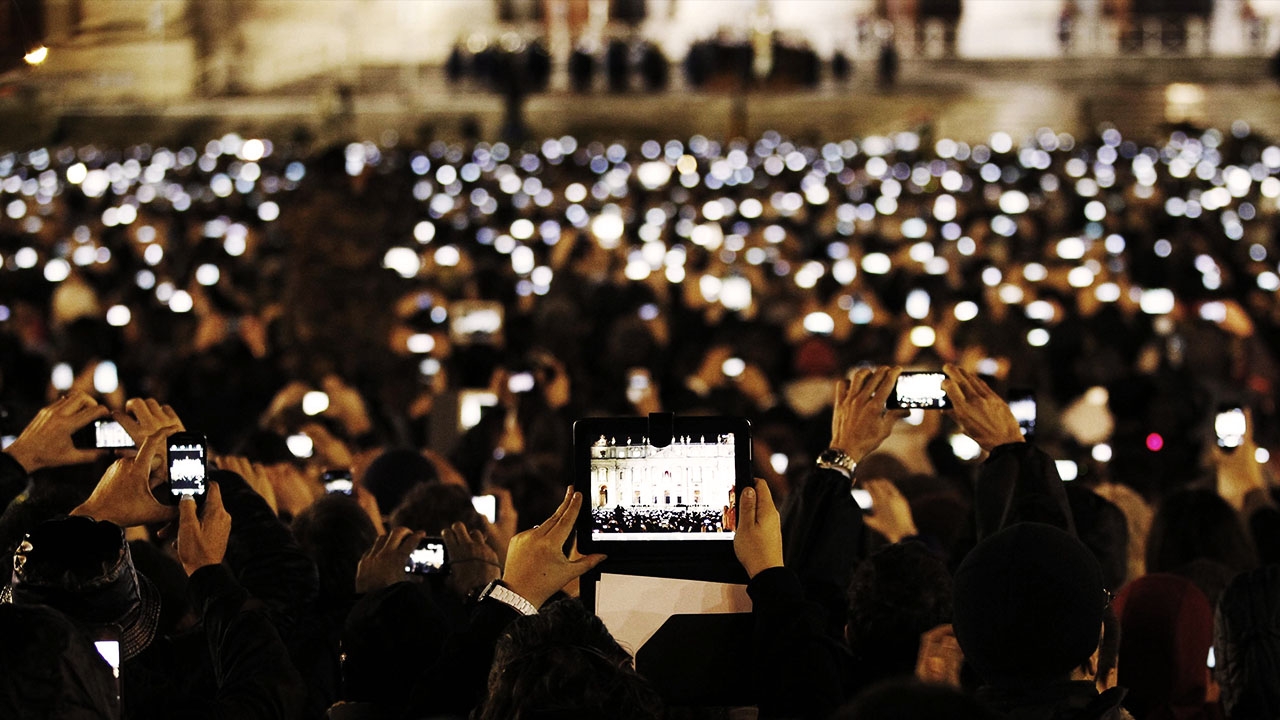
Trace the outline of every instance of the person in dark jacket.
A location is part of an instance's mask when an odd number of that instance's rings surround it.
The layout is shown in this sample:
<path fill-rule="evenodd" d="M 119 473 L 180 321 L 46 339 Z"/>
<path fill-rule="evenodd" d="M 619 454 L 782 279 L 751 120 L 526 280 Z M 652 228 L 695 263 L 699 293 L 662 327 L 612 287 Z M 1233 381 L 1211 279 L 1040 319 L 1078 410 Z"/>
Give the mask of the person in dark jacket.
<path fill-rule="evenodd" d="M 996 533 L 979 543 L 964 560 L 955 576 L 954 602 L 956 635 L 966 660 L 984 681 L 976 696 L 991 709 L 1013 718 L 1056 718 L 1062 720 L 1110 720 L 1127 717 L 1120 705 L 1125 692 L 1118 688 L 1099 694 L 1095 685 L 1105 609 L 1110 601 L 1099 564 L 1084 545 L 1064 531 L 1041 523 L 1021 522 Z"/>
<path fill-rule="evenodd" d="M 1280 718 L 1280 566 L 1268 565 L 1256 570 L 1238 575 L 1227 588 L 1219 601 L 1214 620 L 1215 677 L 1221 688 L 1221 701 L 1226 717 L 1232 720 Z"/>

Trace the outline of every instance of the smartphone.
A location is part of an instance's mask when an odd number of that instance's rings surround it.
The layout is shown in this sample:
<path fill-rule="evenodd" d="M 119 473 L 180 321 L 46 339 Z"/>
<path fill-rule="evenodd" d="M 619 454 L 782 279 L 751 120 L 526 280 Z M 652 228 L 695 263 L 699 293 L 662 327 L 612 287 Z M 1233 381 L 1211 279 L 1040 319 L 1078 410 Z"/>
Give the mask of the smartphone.
<path fill-rule="evenodd" d="M 503 327 L 504 311 L 501 303 L 493 301 L 471 300 L 464 300 L 454 303 L 449 310 L 451 339 L 459 345 L 492 344 L 500 341 Z"/>
<path fill-rule="evenodd" d="M 441 537 L 425 537 L 412 552 L 404 572 L 422 575 L 446 574 L 448 570 L 448 558 L 446 545 Z"/>
<path fill-rule="evenodd" d="M 458 410 L 458 431 L 463 432 L 474 427 L 480 422 L 485 408 L 497 406 L 498 398 L 494 393 L 478 390 L 463 390 L 459 393 Z"/>
<path fill-rule="evenodd" d="M 75 448 L 82 449 L 134 448 L 135 444 L 132 438 L 120 423 L 111 419 L 104 418 L 96 420 L 72 433 L 72 441 Z"/>
<path fill-rule="evenodd" d="M 938 371 L 917 371 L 900 373 L 893 392 L 887 397 L 886 409 L 911 409 L 934 410 L 950 409 L 953 405 L 940 384 L 946 379 L 945 373 Z"/>
<path fill-rule="evenodd" d="M 325 471 L 322 475 L 322 481 L 326 494 L 341 494 L 349 496 L 353 494 L 354 487 L 352 473 L 349 469 L 335 469 Z"/>
<path fill-rule="evenodd" d="M 496 497 L 493 495 L 482 495 L 471 498 L 474 509 L 491 523 L 496 523 L 497 517 L 497 508 Z"/>
<path fill-rule="evenodd" d="M 114 625 L 89 627 L 86 631 L 97 652 L 111 669 L 114 682 L 115 695 L 113 699 L 117 704 L 120 698 L 121 652 L 119 631 Z"/>
<path fill-rule="evenodd" d="M 198 502 L 202 502 L 207 490 L 208 468 L 208 450 L 206 438 L 202 434 L 187 432 L 179 432 L 168 437 L 167 446 L 168 492 L 164 500 L 169 504 L 177 504 L 182 496 L 191 496 Z"/>
<path fill-rule="evenodd" d="M 1034 437 L 1037 415 L 1037 406 L 1034 392 L 1029 390 L 1013 390 L 1008 394 L 1007 401 L 1012 412 L 1018 423 L 1023 438 L 1031 439 Z"/>
<path fill-rule="evenodd" d="M 0 437 L 0 450 L 4 450 L 8 448 L 12 443 L 16 441 L 17 437 L 16 435 L 5 435 Z"/>
<path fill-rule="evenodd" d="M 1055 466 L 1060 478 L 1064 482 L 1068 482 L 1076 480 L 1079 475 L 1079 468 L 1076 462 L 1071 460 L 1055 460 Z"/>
<path fill-rule="evenodd" d="M 851 492 L 853 498 L 855 502 L 864 514 L 870 514 L 874 513 L 874 509 L 872 496 L 870 492 L 861 488 L 854 488 Z"/>
<path fill-rule="evenodd" d="M 508 379 L 508 390 L 513 393 L 524 393 L 532 391 L 535 386 L 535 379 L 532 373 L 528 372 L 521 372 L 510 375 Z"/>
<path fill-rule="evenodd" d="M 1225 452 L 1230 453 L 1243 444 L 1245 434 L 1247 430 L 1246 418 L 1243 408 L 1239 406 L 1221 406 L 1215 417 L 1214 427 L 1218 447 Z"/>
<path fill-rule="evenodd" d="M 628 383 L 626 393 L 627 400 L 633 404 L 640 403 L 651 390 L 651 380 L 648 370 L 643 368 L 635 368 L 630 371 L 628 375 Z"/>
<path fill-rule="evenodd" d="M 722 364 L 722 373 L 729 378 L 737 378 L 745 371 L 746 363 L 742 358 L 732 357 L 725 360 Z"/>

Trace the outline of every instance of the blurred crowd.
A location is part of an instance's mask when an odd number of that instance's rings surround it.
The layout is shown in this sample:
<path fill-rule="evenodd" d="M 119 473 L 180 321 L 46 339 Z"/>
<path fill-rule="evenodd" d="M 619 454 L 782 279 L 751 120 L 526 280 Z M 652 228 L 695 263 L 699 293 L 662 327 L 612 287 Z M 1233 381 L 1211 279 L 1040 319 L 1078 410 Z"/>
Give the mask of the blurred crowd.
<path fill-rule="evenodd" d="M 106 576 L 136 669 L 122 675 L 125 715 L 148 718 L 180 697 L 213 698 L 209 717 L 318 717 L 340 700 L 384 716 L 524 717 L 515 710 L 588 686 L 646 718 L 661 701 L 598 621 L 561 597 L 604 557 L 564 555 L 582 496 L 568 492 L 573 419 L 663 411 L 748 417 L 753 427 L 755 489 L 738 504 L 736 553 L 750 581 L 763 663 L 756 701 L 763 717 L 824 717 L 877 680 L 901 674 L 980 691 L 974 711 L 1017 715 L 1019 702 L 1098 711 L 1054 717 L 1117 717 L 1115 630 L 1080 639 L 1172 587 L 1193 606 L 1155 607 L 1134 625 L 1193 654 L 1234 649 L 1231 678 L 1252 677 L 1244 639 L 1262 620 L 1229 616 L 1214 637 L 1212 611 L 1243 576 L 1267 593 L 1274 579 L 1254 570 L 1280 558 L 1270 486 L 1277 432 L 1279 148 L 1238 122 L 1228 130 L 1179 128 L 1157 142 L 1131 139 L 1106 126 L 1087 139 L 1049 131 L 968 143 L 917 131 L 827 143 L 784 138 L 651 140 L 636 147 L 555 137 L 537 143 L 406 146 L 394 135 L 322 150 L 236 134 L 182 147 L 49 147 L 0 155 L 0 384 L 2 540 L 18 557 L 8 597 L 15 608 L 49 604 L 79 622 Z M 175 427 L 207 435 L 217 470 L 204 506 L 156 504 L 151 463 Z M 1212 717 L 1243 695 L 1218 694 L 1199 657 L 1170 688 L 1134 675 L 1128 710 L 1140 719 L 1183 705 Z M 955 411 L 886 412 L 883 394 L 900 369 L 946 369 Z M 70 447 L 69 432 L 112 413 L 140 448 L 124 458 Z M 405 560 L 425 535 L 442 537 L 456 570 L 446 579 L 406 582 Z M 23 647 L 70 646 L 65 622 L 7 614 L 10 627 L 41 621 L 51 635 L 12 645 L 6 663 L 30 660 Z M 1222 405 L 1246 408 L 1249 428 L 1233 452 L 1218 447 L 1213 420 Z M 1034 443 L 1025 440 L 1004 397 L 1035 396 Z M 511 670 L 535 655 L 567 673 L 542 684 Z M 999 600 L 982 594 L 1011 576 L 1039 584 Z M 1065 637 L 1013 648 L 1062 614 Z M 326 494 L 325 471 L 350 471 L 352 494 Z M 871 514 L 852 500 L 847 472 L 871 494 Z M 814 462 L 829 447 L 840 450 L 857 469 Z M 483 520 L 468 499 L 494 495 L 495 517 Z M 1050 702 L 1046 688 L 1068 676 L 1074 684 Z M 620 677 L 599 686 L 601 656 Z M 531 607 L 544 627 L 511 622 Z"/>

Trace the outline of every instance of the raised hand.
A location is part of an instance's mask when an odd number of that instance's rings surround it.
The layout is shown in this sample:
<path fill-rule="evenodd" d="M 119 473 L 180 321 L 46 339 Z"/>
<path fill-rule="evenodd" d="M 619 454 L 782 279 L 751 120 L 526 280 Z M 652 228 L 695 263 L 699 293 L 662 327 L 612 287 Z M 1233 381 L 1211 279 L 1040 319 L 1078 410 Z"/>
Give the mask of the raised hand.
<path fill-rule="evenodd" d="M 152 488 L 167 481 L 164 460 L 167 437 L 177 429 L 165 426 L 143 439 L 134 457 L 121 458 L 110 466 L 86 501 L 72 511 L 70 515 L 84 515 L 100 520 L 107 520 L 123 527 L 129 527 L 173 520 L 179 511 L 176 507 L 160 503 L 152 494 Z"/>
<path fill-rule="evenodd" d="M 232 520 L 222 503 L 220 488 L 216 482 L 209 482 L 203 508 L 198 513 L 194 497 L 184 496 L 179 503 L 179 520 L 177 550 L 178 558 L 188 576 L 203 567 L 220 564 L 226 552 Z"/>
<path fill-rule="evenodd" d="M 837 383 L 835 391 L 835 401 L 833 413 L 831 447 L 840 450 L 858 462 L 877 448 L 890 434 L 895 422 L 907 414 L 903 411 L 887 411 L 885 405 L 886 400 L 893 389 L 902 368 L 882 366 L 874 369 L 859 369 L 847 380 Z"/>
<path fill-rule="evenodd" d="M 457 522 L 440 533 L 448 551 L 450 571 L 446 584 L 460 597 L 465 599 L 474 591 L 501 577 L 501 565 L 495 552 L 489 545 L 484 532 L 468 529 L 464 522 Z"/>
<path fill-rule="evenodd" d="M 884 479 L 872 479 L 858 482 L 861 486 L 869 492 L 872 498 L 873 513 L 864 517 L 864 522 L 868 527 L 882 535 L 892 543 L 897 543 L 905 537 L 914 536 L 918 533 L 908 501 L 891 481 Z"/>
<path fill-rule="evenodd" d="M 775 505 L 767 482 L 757 479 L 754 486 L 743 490 L 737 509 L 736 533 L 733 541 L 735 554 L 751 579 L 766 569 L 783 566 L 783 555 L 779 513 Z"/>
<path fill-rule="evenodd" d="M 948 364 L 944 368 L 947 377 L 941 385 L 953 403 L 951 412 L 966 434 L 973 438 L 987 454 L 998 445 L 1024 441 L 1016 420 L 1006 401 L 997 394 L 978 376 L 955 365 Z"/>
<path fill-rule="evenodd" d="M 29 473 L 45 468 L 92 462 L 102 455 L 100 450 L 75 449 L 71 436 L 74 432 L 92 421 L 108 415 L 108 408 L 98 404 L 89 394 L 79 391 L 73 391 L 40 410 L 35 417 L 9 447 L 6 452 Z"/>
<path fill-rule="evenodd" d="M 356 592 L 361 594 L 371 592 L 405 580 L 407 576 L 405 569 L 411 554 L 425 535 L 423 532 L 416 532 L 404 527 L 399 527 L 391 530 L 389 534 L 378 537 L 371 548 L 366 552 L 359 562 L 355 579 Z"/>
<path fill-rule="evenodd" d="M 131 398 L 126 402 L 124 412 L 113 412 L 113 417 L 120 423 L 134 440 L 135 444 L 140 445 L 144 439 L 161 429 L 167 428 L 173 431 L 186 431 L 182 421 L 170 406 L 160 404 L 157 400 L 150 398 Z"/>
<path fill-rule="evenodd" d="M 602 554 L 594 554 L 571 560 L 563 551 L 563 547 L 573 529 L 583 501 L 582 495 L 570 487 L 559 507 L 547 521 L 513 537 L 509 546 L 503 580 L 510 589 L 523 597 L 538 608 L 557 591 L 592 569 L 607 557 Z"/>
<path fill-rule="evenodd" d="M 216 461 L 217 467 L 237 474 L 257 493 L 262 496 L 273 512 L 278 513 L 278 504 L 274 488 L 263 465 L 251 463 L 247 458 L 232 456 L 219 456 Z"/>

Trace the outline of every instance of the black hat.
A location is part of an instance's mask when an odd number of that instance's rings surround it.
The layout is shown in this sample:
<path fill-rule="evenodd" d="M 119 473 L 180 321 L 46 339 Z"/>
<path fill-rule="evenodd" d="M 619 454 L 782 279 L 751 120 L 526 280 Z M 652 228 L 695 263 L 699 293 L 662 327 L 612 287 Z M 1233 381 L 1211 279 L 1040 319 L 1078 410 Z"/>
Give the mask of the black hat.
<path fill-rule="evenodd" d="M 19 604 L 44 604 L 59 610 L 83 626 L 114 626 L 119 628 L 121 654 L 126 660 L 142 652 L 154 639 L 160 612 L 159 595 L 154 586 L 135 570 L 123 529 L 113 523 L 82 517 L 68 517 L 44 522 L 28 533 L 15 551 L 11 584 L 0 593 L 0 602 Z"/>
<path fill-rule="evenodd" d="M 1098 647 L 1104 612 L 1109 602 L 1099 563 L 1080 541 L 1056 527 L 1038 523 L 1018 523 L 989 537 L 970 552 L 956 572 L 954 588 L 954 628 L 965 657 L 989 685 L 1024 686 L 1060 681 L 1085 662 Z"/>

